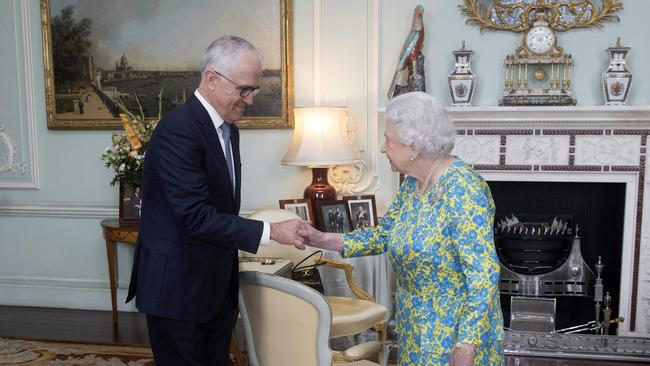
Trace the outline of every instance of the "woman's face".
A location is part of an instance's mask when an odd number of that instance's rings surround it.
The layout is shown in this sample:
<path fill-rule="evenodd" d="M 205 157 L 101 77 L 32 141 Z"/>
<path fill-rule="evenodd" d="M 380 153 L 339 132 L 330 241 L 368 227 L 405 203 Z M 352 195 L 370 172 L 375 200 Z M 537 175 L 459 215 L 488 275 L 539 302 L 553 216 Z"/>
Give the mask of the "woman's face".
<path fill-rule="evenodd" d="M 395 128 L 393 122 L 387 121 L 384 134 L 385 140 L 381 148 L 381 152 L 385 153 L 390 163 L 392 171 L 403 173 L 408 173 L 408 167 L 413 164 L 409 157 L 416 155 L 412 148 L 400 142 L 395 132 Z"/>

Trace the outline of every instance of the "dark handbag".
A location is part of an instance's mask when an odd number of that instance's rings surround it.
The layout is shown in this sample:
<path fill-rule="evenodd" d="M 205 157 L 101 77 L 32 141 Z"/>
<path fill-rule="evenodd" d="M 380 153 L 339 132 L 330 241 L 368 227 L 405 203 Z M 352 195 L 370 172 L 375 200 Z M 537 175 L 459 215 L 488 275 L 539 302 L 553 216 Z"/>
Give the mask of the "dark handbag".
<path fill-rule="evenodd" d="M 303 259 L 297 264 L 293 267 L 291 275 L 292 275 L 292 279 L 314 289 L 322 294 L 324 293 L 324 290 L 320 274 L 317 267 L 322 264 L 316 263 L 308 265 L 300 265 L 315 255 L 319 255 L 318 260 L 322 259 L 323 254 L 322 250 L 317 250 L 312 253 Z"/>

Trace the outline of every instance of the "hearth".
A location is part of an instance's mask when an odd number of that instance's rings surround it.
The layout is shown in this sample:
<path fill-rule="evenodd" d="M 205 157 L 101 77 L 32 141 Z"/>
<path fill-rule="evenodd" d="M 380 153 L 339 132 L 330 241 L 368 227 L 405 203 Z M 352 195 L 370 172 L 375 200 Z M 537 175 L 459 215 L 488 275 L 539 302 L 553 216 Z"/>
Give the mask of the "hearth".
<path fill-rule="evenodd" d="M 601 300 L 608 291 L 613 299 L 611 303 L 612 319 L 619 315 L 618 306 L 624 199 L 624 184 L 548 182 L 498 182 L 490 181 L 490 185 L 496 205 L 495 226 L 495 246 L 502 267 L 500 280 L 501 302 L 506 327 L 510 327 L 514 316 L 519 320 L 534 319 L 529 324 L 534 328 L 516 328 L 530 330 L 558 330 L 588 323 L 597 319 L 594 294 Z M 526 304 L 526 299 L 552 299 L 554 303 L 532 300 Z M 542 308 L 553 311 L 535 313 Z M 602 307 L 597 312 L 602 320 Z M 594 290 L 597 281 L 599 285 L 596 294 Z M 516 299 L 517 308 L 511 307 Z M 515 327 L 524 324 L 515 322 Z M 542 320 L 548 323 L 534 323 Z"/>
<path fill-rule="evenodd" d="M 505 353 L 511 360 L 516 356 L 543 358 L 603 361 L 609 366 L 621 362 L 637 362 L 643 364 L 650 362 L 650 340 L 641 338 L 612 336 L 569 334 L 554 334 L 518 331 L 508 331 L 504 343 Z M 533 364 L 537 365 L 546 364 L 541 361 L 534 363 L 519 362 L 514 364 L 519 365 Z M 564 365 L 571 365 L 576 363 L 568 362 Z"/>

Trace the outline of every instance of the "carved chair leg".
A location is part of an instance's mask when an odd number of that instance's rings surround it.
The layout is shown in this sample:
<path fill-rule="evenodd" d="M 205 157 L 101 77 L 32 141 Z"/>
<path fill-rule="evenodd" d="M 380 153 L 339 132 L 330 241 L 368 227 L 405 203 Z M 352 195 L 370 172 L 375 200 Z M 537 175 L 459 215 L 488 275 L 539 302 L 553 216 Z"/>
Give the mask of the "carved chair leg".
<path fill-rule="evenodd" d="M 381 347 L 379 352 L 378 353 L 377 358 L 377 362 L 382 365 L 383 357 L 383 350 L 386 343 L 387 337 L 387 332 L 386 323 L 385 321 L 375 325 L 375 327 L 374 327 L 378 334 L 378 339 L 381 343 Z"/>
<path fill-rule="evenodd" d="M 247 362 L 245 361 L 241 352 L 237 344 L 234 335 L 234 333 L 231 338 L 230 352 L 237 366 L 248 366 Z"/>

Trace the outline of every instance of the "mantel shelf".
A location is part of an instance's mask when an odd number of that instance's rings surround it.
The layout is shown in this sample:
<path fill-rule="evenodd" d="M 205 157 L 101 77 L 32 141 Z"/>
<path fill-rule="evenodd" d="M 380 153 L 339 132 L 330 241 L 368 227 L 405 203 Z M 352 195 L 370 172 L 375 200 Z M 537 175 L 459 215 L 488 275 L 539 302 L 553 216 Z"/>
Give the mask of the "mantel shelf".
<path fill-rule="evenodd" d="M 549 106 L 545 107 L 537 106 L 524 107 L 447 107 L 449 113 L 457 128 L 464 129 L 519 129 L 523 128 L 550 129 L 650 129 L 650 106 Z M 380 108 L 378 113 L 385 114 L 385 108 Z"/>
<path fill-rule="evenodd" d="M 564 122 L 569 121 L 591 121 L 595 122 L 602 121 L 610 122 L 614 121 L 629 122 L 650 122 L 650 106 L 575 106 L 553 107 L 450 107 L 448 110 L 453 120 L 460 122 L 491 121 L 514 122 L 539 121 L 560 121 Z"/>

